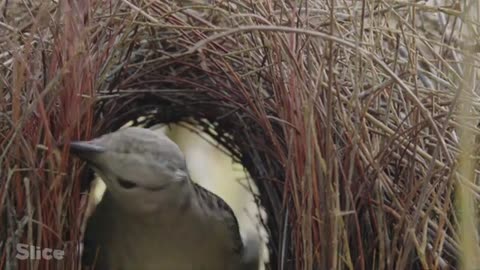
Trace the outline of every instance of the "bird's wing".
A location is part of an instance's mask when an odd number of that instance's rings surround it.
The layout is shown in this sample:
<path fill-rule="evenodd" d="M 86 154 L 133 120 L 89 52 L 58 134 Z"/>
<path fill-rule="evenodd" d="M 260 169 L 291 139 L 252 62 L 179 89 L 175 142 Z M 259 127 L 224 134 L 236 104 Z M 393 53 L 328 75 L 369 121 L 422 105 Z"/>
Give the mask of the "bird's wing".
<path fill-rule="evenodd" d="M 238 222 L 236 217 L 233 211 L 225 201 L 218 196 L 204 188 L 195 183 L 194 184 L 194 189 L 197 195 L 199 200 L 203 202 L 202 204 L 206 209 L 205 210 L 209 213 L 216 213 L 217 216 L 219 212 L 223 214 L 220 217 L 226 224 L 230 234 L 230 238 L 232 242 L 232 247 L 234 252 L 240 256 L 242 255 L 244 247 L 240 234 Z"/>
<path fill-rule="evenodd" d="M 97 253 L 97 249 L 98 245 L 97 241 L 97 237 L 94 230 L 90 229 L 98 226 L 96 226 L 97 220 L 97 218 L 94 213 L 89 219 L 87 225 L 83 241 L 82 266 L 88 266 L 86 267 L 91 266 L 90 267 L 94 265 Z"/>
<path fill-rule="evenodd" d="M 83 242 L 82 265 L 94 269 L 98 269 L 99 264 L 101 264 L 102 257 L 100 253 L 100 243 L 104 240 L 105 234 L 108 230 L 109 218 L 105 216 L 110 213 L 107 208 L 109 193 L 110 192 L 106 191 L 102 199 L 96 207 L 94 211 L 87 221 L 87 224 Z M 92 268 L 95 266 L 97 268 Z"/>

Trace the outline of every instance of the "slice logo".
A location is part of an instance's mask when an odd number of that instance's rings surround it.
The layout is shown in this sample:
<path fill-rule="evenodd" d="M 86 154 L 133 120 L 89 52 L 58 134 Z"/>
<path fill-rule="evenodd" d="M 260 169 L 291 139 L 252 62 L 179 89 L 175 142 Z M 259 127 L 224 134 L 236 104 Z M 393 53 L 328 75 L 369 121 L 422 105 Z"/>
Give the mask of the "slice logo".
<path fill-rule="evenodd" d="M 28 260 L 26 259 L 35 260 L 49 260 L 53 259 L 58 260 L 62 260 L 64 257 L 64 251 L 55 249 L 47 248 L 43 248 L 35 246 L 24 244 L 16 244 L 16 258 L 20 260 Z"/>

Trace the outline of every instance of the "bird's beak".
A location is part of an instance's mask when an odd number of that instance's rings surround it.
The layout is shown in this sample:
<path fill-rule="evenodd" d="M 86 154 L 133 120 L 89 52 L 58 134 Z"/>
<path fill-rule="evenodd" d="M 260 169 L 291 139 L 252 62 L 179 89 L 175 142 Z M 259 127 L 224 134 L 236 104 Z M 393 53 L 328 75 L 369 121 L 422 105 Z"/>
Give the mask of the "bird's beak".
<path fill-rule="evenodd" d="M 71 153 L 86 161 L 93 161 L 94 157 L 95 157 L 99 154 L 106 152 L 106 148 L 98 144 L 97 144 L 93 141 L 74 141 L 70 143 L 70 153 Z"/>

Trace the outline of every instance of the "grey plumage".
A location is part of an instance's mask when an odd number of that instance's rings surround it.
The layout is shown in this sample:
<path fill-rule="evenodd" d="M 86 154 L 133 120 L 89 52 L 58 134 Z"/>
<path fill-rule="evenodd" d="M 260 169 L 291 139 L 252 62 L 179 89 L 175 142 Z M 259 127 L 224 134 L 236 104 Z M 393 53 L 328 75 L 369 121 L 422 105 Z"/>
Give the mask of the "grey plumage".
<path fill-rule="evenodd" d="M 130 127 L 103 136 L 88 142 L 71 142 L 71 151 L 84 160 L 100 175 L 107 185 L 107 191 L 88 222 L 85 235 L 83 260 L 85 265 L 92 265 L 95 261 L 95 269 L 110 270 L 151 270 L 258 270 L 259 244 L 257 237 L 249 237 L 246 246 L 241 240 L 238 223 L 233 211 L 222 199 L 191 181 L 186 166 L 185 160 L 178 146 L 165 136 L 147 129 Z"/>

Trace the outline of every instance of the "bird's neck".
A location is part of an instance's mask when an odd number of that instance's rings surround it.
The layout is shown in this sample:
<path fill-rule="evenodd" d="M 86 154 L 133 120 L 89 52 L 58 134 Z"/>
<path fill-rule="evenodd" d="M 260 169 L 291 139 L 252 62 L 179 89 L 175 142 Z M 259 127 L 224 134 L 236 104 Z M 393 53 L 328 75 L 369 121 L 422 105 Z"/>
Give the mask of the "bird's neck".
<path fill-rule="evenodd" d="M 158 194 L 158 196 L 163 196 L 152 212 L 140 212 L 136 203 L 139 202 L 122 201 L 117 198 L 107 189 L 98 207 L 106 208 L 104 212 L 111 213 L 113 219 L 115 215 L 129 217 L 132 219 L 138 219 L 145 223 L 151 223 L 157 225 L 181 218 L 186 215 L 190 215 L 190 212 L 198 212 L 199 204 L 195 189 L 195 184 L 189 180 L 187 182 L 177 187 L 173 187 L 170 189 Z"/>

